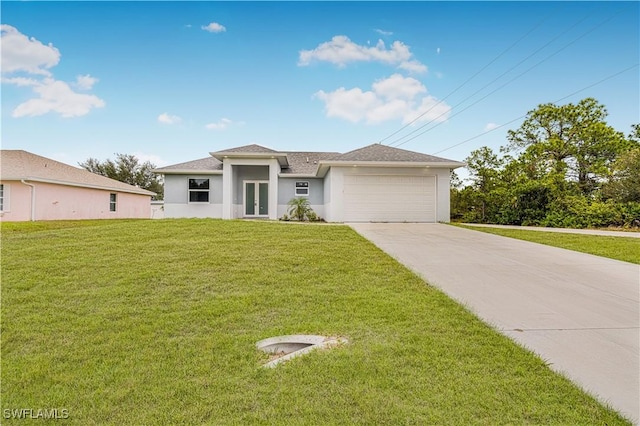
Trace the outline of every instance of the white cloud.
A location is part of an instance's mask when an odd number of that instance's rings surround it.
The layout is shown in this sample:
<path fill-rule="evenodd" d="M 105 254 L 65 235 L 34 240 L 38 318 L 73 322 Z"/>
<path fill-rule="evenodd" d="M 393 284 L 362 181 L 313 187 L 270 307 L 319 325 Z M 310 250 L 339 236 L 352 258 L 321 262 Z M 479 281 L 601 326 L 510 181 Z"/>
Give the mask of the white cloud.
<path fill-rule="evenodd" d="M 394 41 L 388 50 L 383 40 L 379 40 L 375 46 L 367 46 L 359 45 L 353 42 L 346 36 L 339 35 L 333 37 L 330 42 L 325 42 L 321 44 L 313 50 L 303 50 L 299 52 L 298 66 L 306 66 L 315 61 L 323 61 L 332 63 L 342 67 L 349 63 L 358 61 L 371 62 L 379 62 L 391 65 L 394 65 L 411 72 L 426 72 L 427 68 L 425 65 L 414 59 L 409 47 L 400 41 Z"/>
<path fill-rule="evenodd" d="M 32 78 L 20 77 L 14 77 L 8 78 L 2 77 L 2 83 L 14 84 L 15 85 L 20 87 L 31 86 L 35 86 L 40 84 L 40 81 L 36 80 Z"/>
<path fill-rule="evenodd" d="M 377 97 L 373 92 L 364 92 L 359 88 L 346 90 L 343 86 L 335 91 L 327 93 L 321 90 L 314 95 L 325 102 L 325 108 L 328 117 L 339 117 L 354 122 L 360 121 L 367 116 L 367 112 L 377 107 L 380 102 Z"/>
<path fill-rule="evenodd" d="M 440 102 L 432 96 L 422 96 L 427 93 L 426 87 L 416 79 L 395 74 L 387 78 L 374 82 L 370 91 L 364 91 L 360 88 L 346 89 L 342 87 L 332 92 L 318 91 L 314 96 L 325 102 L 325 110 L 328 117 L 336 117 L 345 119 L 354 123 L 364 121 L 370 124 L 397 119 L 407 123 L 424 113 L 417 122 L 424 121 L 447 121 L 451 108 L 445 103 Z"/>
<path fill-rule="evenodd" d="M 17 106 L 12 113 L 12 117 L 39 116 L 51 112 L 59 113 L 62 117 L 67 118 L 82 116 L 90 112 L 91 109 L 104 107 L 105 103 L 103 100 L 94 95 L 84 94 L 80 94 L 73 91 L 67 83 L 50 78 L 46 78 L 42 81 L 33 86 L 33 90 L 39 97 L 27 101 Z"/>
<path fill-rule="evenodd" d="M 81 90 L 88 90 L 92 89 L 93 85 L 97 82 L 100 81 L 96 78 L 92 77 L 88 74 L 83 76 L 81 75 L 77 76 L 75 84 L 76 87 Z"/>
<path fill-rule="evenodd" d="M 13 117 L 39 116 L 52 112 L 60 114 L 64 118 L 76 117 L 86 115 L 91 109 L 104 107 L 105 102 L 95 95 L 76 93 L 68 83 L 54 79 L 49 69 L 57 65 L 61 56 L 59 50 L 51 44 L 45 45 L 32 37 L 28 37 L 9 25 L 0 25 L 1 37 L 2 83 L 11 84 L 21 87 L 30 87 L 37 96 L 18 105 L 12 112 Z M 76 81 L 71 84 L 81 90 L 89 90 L 99 80 L 87 74 L 78 76 Z M 25 73 L 30 76 L 5 77 L 13 73 Z"/>
<path fill-rule="evenodd" d="M 407 71 L 418 74 L 421 73 L 425 73 L 427 70 L 427 66 L 415 60 L 409 60 L 411 61 L 406 61 L 401 63 L 398 67 Z"/>
<path fill-rule="evenodd" d="M 212 22 L 207 25 L 200 27 L 204 30 L 209 32 L 216 33 L 224 32 L 226 31 L 226 27 L 216 22 Z"/>
<path fill-rule="evenodd" d="M 169 125 L 181 123 L 182 119 L 178 116 L 174 115 L 171 115 L 165 112 L 165 113 L 160 114 L 157 119 L 158 122 L 165 124 L 169 124 Z"/>
<path fill-rule="evenodd" d="M 436 50 L 436 54 L 439 55 L 441 51 L 441 49 L 439 46 Z"/>
<path fill-rule="evenodd" d="M 207 129 L 214 130 L 222 130 L 228 127 L 229 126 L 233 123 L 231 119 L 225 118 L 220 119 L 217 123 L 210 123 L 205 126 Z"/>
<path fill-rule="evenodd" d="M 490 131 L 499 127 L 501 127 L 497 124 L 492 122 L 489 123 L 488 122 L 484 128 L 485 131 Z"/>
<path fill-rule="evenodd" d="M 387 36 L 393 35 L 393 32 L 389 31 L 387 31 L 379 29 L 375 29 L 376 32 L 382 35 Z"/>
<path fill-rule="evenodd" d="M 20 32 L 12 25 L 0 24 L 1 42 L 2 47 L 1 51 L 2 73 L 9 73 L 21 71 L 33 74 L 49 76 L 51 75 L 48 69 L 58 64 L 61 55 L 58 49 L 51 44 L 45 45 L 39 41 L 32 37 L 30 38 Z"/>

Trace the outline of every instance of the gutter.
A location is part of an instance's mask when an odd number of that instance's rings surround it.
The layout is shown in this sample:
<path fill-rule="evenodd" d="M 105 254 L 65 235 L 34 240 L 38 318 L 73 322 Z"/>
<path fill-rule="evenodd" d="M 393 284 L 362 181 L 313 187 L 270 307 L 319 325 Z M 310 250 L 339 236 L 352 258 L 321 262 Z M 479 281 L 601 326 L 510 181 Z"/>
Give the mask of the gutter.
<path fill-rule="evenodd" d="M 35 194 L 36 196 L 35 189 L 35 185 L 26 182 L 25 179 L 21 179 L 21 183 L 31 187 L 31 216 L 30 220 L 35 222 Z"/>

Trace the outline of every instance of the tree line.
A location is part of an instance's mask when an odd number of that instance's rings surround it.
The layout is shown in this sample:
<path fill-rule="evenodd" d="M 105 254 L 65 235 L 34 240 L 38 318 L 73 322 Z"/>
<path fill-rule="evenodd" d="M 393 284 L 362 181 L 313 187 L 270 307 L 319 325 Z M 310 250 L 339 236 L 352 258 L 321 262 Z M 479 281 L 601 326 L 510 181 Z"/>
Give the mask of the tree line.
<path fill-rule="evenodd" d="M 465 222 L 581 228 L 588 227 L 640 227 L 640 124 L 633 124 L 628 136 L 608 125 L 606 107 L 593 98 L 586 98 L 575 104 L 557 105 L 550 103 L 541 105 L 529 112 L 518 130 L 508 130 L 507 143 L 496 152 L 486 146 L 472 151 L 466 160 L 470 183 L 465 186 L 454 173 L 451 191 L 451 204 L 452 220 Z"/>
<path fill-rule="evenodd" d="M 149 161 L 141 162 L 135 155 L 117 153 L 115 161 L 110 159 L 101 162 L 95 158 L 91 158 L 79 163 L 79 166 L 91 172 L 141 188 L 157 194 L 151 198 L 154 200 L 163 200 L 164 187 L 160 176 L 152 172 L 157 167 Z"/>

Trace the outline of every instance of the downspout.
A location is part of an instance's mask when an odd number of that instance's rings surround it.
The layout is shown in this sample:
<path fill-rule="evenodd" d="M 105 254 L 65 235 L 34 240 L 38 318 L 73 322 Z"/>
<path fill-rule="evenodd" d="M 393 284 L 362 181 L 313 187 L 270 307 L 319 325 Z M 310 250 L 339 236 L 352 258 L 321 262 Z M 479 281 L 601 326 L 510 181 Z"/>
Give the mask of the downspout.
<path fill-rule="evenodd" d="M 23 179 L 21 179 L 21 183 L 31 187 L 31 221 L 35 221 L 35 185 L 28 183 Z"/>

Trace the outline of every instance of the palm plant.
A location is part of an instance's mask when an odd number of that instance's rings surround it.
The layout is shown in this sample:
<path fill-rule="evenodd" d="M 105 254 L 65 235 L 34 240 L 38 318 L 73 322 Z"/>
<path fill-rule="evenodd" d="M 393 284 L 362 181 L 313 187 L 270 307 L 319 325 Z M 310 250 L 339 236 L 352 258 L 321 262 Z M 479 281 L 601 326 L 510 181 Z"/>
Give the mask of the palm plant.
<path fill-rule="evenodd" d="M 310 206 L 309 202 L 307 198 L 299 197 L 293 197 L 288 203 L 289 208 L 288 213 L 292 219 L 302 221 L 308 220 L 310 215 L 313 211 Z"/>

